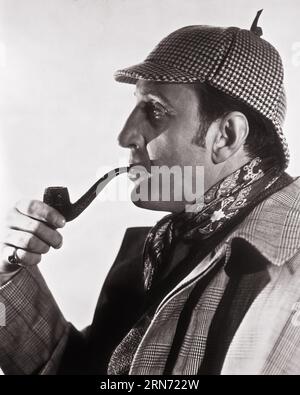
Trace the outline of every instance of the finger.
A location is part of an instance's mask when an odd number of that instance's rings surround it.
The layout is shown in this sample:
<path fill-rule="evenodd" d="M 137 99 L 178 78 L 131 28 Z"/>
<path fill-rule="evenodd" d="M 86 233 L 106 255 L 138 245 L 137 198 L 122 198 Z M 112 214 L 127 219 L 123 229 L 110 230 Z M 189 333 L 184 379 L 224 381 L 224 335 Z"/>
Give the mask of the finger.
<path fill-rule="evenodd" d="M 14 253 L 19 260 L 22 267 L 23 266 L 33 266 L 38 264 L 41 260 L 41 255 L 20 249 L 15 250 L 17 249 L 15 247 L 4 245 L 2 249 L 2 253 L 4 262 L 9 266 L 13 266 L 14 269 L 17 269 L 17 265 L 9 263 L 8 257 L 13 255 Z"/>
<path fill-rule="evenodd" d="M 48 226 L 43 222 L 36 220 L 21 213 L 17 209 L 13 209 L 9 214 L 6 221 L 7 226 L 12 229 L 17 230 L 24 231 L 36 235 L 40 239 L 46 243 L 46 244 L 51 246 L 56 249 L 61 248 L 63 240 L 62 236 L 59 232 Z"/>
<path fill-rule="evenodd" d="M 23 249 L 30 252 L 40 254 L 44 254 L 48 252 L 51 247 L 48 245 L 33 234 L 27 232 L 15 230 L 10 228 L 3 242 L 6 244 L 19 248 Z"/>
<path fill-rule="evenodd" d="M 35 219 L 46 222 L 52 226 L 56 228 L 56 227 L 60 228 L 65 225 L 65 219 L 57 210 L 42 202 L 37 200 L 20 200 L 16 205 L 16 209 L 20 212 Z"/>

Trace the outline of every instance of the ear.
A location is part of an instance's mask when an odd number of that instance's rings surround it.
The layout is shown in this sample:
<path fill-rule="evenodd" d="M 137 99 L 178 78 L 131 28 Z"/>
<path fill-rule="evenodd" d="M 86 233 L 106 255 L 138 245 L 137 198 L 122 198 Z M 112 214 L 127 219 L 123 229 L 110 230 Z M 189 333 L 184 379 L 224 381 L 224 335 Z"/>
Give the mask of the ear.
<path fill-rule="evenodd" d="M 236 111 L 224 115 L 220 121 L 218 130 L 215 137 L 212 147 L 212 159 L 214 163 L 221 163 L 225 161 L 233 155 L 238 151 L 243 148 L 249 132 L 249 126 L 248 121 L 246 117 L 243 113 Z"/>

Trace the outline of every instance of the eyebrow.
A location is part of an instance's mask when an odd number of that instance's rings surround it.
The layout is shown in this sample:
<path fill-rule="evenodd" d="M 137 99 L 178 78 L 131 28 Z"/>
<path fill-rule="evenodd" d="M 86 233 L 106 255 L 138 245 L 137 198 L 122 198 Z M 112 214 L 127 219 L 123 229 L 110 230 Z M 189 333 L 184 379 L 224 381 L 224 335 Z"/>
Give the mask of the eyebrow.
<path fill-rule="evenodd" d="M 145 96 L 152 100 L 156 101 L 164 105 L 166 105 L 170 109 L 174 111 L 174 109 L 170 102 L 169 101 L 163 94 L 155 92 L 149 89 L 145 90 L 142 90 L 141 92 L 141 96 Z M 137 96 L 137 92 L 135 90 L 134 95 Z"/>

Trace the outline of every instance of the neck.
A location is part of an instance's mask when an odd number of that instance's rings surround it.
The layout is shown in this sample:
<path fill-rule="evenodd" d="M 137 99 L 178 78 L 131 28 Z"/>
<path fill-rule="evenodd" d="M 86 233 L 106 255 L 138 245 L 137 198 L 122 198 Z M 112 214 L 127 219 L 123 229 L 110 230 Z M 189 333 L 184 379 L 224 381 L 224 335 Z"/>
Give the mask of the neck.
<path fill-rule="evenodd" d="M 218 164 L 214 164 L 212 168 L 208 171 L 205 171 L 205 178 L 204 187 L 205 193 L 212 187 L 220 181 L 228 176 L 246 164 L 251 160 L 248 156 L 243 155 L 242 157 L 238 157 L 234 156 L 230 158 L 224 162 Z"/>

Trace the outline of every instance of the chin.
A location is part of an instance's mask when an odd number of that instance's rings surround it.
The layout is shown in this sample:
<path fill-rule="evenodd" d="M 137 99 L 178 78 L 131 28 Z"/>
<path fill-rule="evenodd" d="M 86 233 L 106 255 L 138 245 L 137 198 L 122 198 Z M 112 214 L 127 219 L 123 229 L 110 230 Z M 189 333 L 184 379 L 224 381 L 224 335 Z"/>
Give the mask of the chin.
<path fill-rule="evenodd" d="M 135 206 L 143 209 L 157 211 L 161 211 L 173 213 L 184 211 L 185 207 L 185 203 L 180 201 L 160 201 L 162 200 L 157 201 L 147 200 L 136 199 L 135 192 L 134 194 L 134 189 L 131 195 L 131 199 L 133 203 Z"/>

